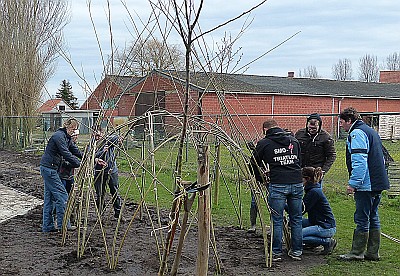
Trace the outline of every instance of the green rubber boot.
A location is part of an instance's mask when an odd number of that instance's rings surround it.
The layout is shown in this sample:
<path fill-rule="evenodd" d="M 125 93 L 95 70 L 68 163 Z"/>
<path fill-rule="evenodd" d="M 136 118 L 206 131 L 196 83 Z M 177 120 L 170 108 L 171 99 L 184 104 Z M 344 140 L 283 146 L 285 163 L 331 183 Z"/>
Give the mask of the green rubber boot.
<path fill-rule="evenodd" d="M 346 254 L 338 256 L 339 260 L 351 261 L 354 260 L 363 260 L 364 258 L 364 251 L 365 251 L 369 235 L 369 232 L 357 232 L 358 231 L 354 230 L 352 245 L 352 248 L 350 252 Z"/>
<path fill-rule="evenodd" d="M 367 250 L 364 256 L 365 261 L 366 260 L 375 261 L 379 261 L 380 257 L 379 255 L 380 241 L 381 232 L 380 229 L 371 229 L 369 233 L 369 236 L 367 246 Z"/>

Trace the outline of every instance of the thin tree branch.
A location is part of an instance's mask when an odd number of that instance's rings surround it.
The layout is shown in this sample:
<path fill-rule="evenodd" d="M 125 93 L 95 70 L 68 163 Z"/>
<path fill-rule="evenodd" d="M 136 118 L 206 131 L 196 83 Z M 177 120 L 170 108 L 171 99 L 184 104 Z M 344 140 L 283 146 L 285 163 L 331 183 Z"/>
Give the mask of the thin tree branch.
<path fill-rule="evenodd" d="M 272 48 L 255 59 L 248 63 L 244 65 L 235 71 L 231 73 L 235 74 L 236 73 L 245 67 L 246 67 L 251 64 L 263 57 L 274 50 L 282 45 L 291 39 L 295 36 L 299 34 L 302 31 L 299 31 L 297 32 L 288 38 Z"/>
<path fill-rule="evenodd" d="M 193 40 L 196 40 L 201 37 L 218 29 L 230 23 L 235 21 L 245 15 L 251 12 L 269 0 L 264 0 L 258 4 L 250 9 L 244 12 L 236 17 L 229 20 L 207 31 L 194 38 Z"/>

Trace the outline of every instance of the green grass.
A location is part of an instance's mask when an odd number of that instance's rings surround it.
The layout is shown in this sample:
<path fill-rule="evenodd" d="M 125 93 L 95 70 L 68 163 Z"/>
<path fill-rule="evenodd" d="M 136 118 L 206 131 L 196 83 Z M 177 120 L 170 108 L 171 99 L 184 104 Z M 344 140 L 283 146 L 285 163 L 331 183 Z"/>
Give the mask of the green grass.
<path fill-rule="evenodd" d="M 355 206 L 353 197 L 345 195 L 347 184 L 348 175 L 345 163 L 345 144 L 343 140 L 336 143 L 337 153 L 337 159 L 329 172 L 324 179 L 324 190 L 330 203 L 337 222 L 337 232 L 335 238 L 339 241 L 336 249 L 332 256 L 327 257 L 328 263 L 325 265 L 318 266 L 309 270 L 309 275 L 400 275 L 400 262 L 398 261 L 400 244 L 394 242 L 384 237 L 381 240 L 381 247 L 380 251 L 381 259 L 379 262 L 345 262 L 335 259 L 340 254 L 344 254 L 349 252 L 351 248 L 352 237 L 355 226 L 353 218 Z M 382 232 L 388 235 L 399 239 L 400 211 L 400 198 L 388 198 L 387 192 L 384 192 L 379 210 Z M 384 144 L 396 162 L 400 160 L 400 152 L 397 144 L 385 140 Z"/>
<path fill-rule="evenodd" d="M 355 225 L 353 221 L 354 205 L 353 198 L 345 194 L 348 176 L 345 164 L 345 142 L 339 140 L 336 144 L 337 152 L 337 159 L 331 169 L 325 177 L 324 182 L 324 190 L 330 202 L 337 221 L 337 235 L 338 245 L 333 255 L 327 257 L 328 264 L 310 268 L 308 272 L 309 275 L 400 275 L 399 249 L 400 245 L 382 236 L 381 255 L 381 262 L 343 262 L 336 259 L 337 255 L 347 253 L 351 247 L 352 236 Z M 238 169 L 232 157 L 226 148 L 222 148 L 221 155 L 221 164 L 222 172 L 218 205 L 212 203 L 212 220 L 217 225 L 239 225 L 239 216 L 243 219 L 242 226 L 246 229 L 249 225 L 250 191 L 238 175 Z M 173 197 L 172 193 L 173 185 L 173 170 L 175 166 L 176 154 L 176 144 L 169 143 L 158 151 L 155 157 L 157 183 L 158 203 L 161 208 L 170 209 Z M 382 227 L 382 232 L 399 239 L 400 212 L 400 198 L 389 199 L 385 191 L 379 211 Z M 148 172 L 143 175 L 142 170 L 138 165 L 134 164 L 132 166 L 135 177 L 128 177 L 122 173 L 120 178 L 122 193 L 129 187 L 142 186 L 142 177 L 145 177 L 145 188 L 149 191 L 145 199 L 147 204 L 155 205 L 155 201 L 152 183 L 150 160 L 148 159 L 145 164 Z M 188 156 L 186 161 L 186 149 L 184 152 L 182 174 L 184 180 L 196 181 L 197 165 L 196 155 L 193 149 L 188 149 Z M 400 161 L 400 152 L 396 143 L 384 142 L 395 161 Z M 119 167 L 122 172 L 131 172 L 128 160 L 121 155 L 119 159 Z M 141 148 L 130 149 L 128 153 L 132 160 L 141 160 Z M 137 203 L 140 199 L 138 189 L 131 187 L 130 196 Z M 214 162 L 214 147 L 210 146 L 210 171 L 213 172 Z M 192 209 L 196 211 L 196 202 Z"/>
<path fill-rule="evenodd" d="M 399 250 L 400 245 L 384 237 L 381 240 L 381 250 L 380 248 L 381 261 L 377 262 L 345 262 L 335 259 L 340 254 L 344 254 L 349 252 L 351 248 L 352 237 L 355 226 L 353 221 L 354 205 L 354 201 L 352 197 L 344 195 L 331 193 L 328 197 L 336 219 L 337 225 L 337 232 L 335 237 L 339 242 L 333 255 L 327 257 L 328 263 L 325 265 L 318 266 L 309 270 L 309 275 L 400 275 Z M 399 207 L 393 207 L 390 203 L 394 199 L 389 199 L 384 192 L 382 199 L 382 203 L 379 210 L 382 227 L 382 232 L 393 237 L 399 238 L 399 229 L 398 225 L 400 225 Z M 346 186 L 342 185 L 344 191 Z M 328 186 L 328 189 L 333 188 Z"/>

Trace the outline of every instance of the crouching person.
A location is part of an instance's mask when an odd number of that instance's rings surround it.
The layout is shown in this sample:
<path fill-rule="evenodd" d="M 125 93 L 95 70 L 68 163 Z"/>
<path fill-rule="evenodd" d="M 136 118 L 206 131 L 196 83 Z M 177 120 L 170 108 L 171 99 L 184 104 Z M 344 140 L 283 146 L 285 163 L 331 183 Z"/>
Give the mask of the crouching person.
<path fill-rule="evenodd" d="M 315 168 L 311 167 L 303 167 L 302 172 L 305 194 L 303 198 L 305 209 L 304 213 L 308 213 L 308 218 L 303 218 L 302 226 L 303 226 L 302 232 L 303 238 L 303 242 L 305 246 L 316 247 L 322 245 L 324 248 L 321 254 L 326 255 L 331 254 L 337 245 L 337 241 L 333 237 L 336 232 L 336 222 L 332 211 L 330 205 L 319 184 L 323 174 L 320 167 Z"/>

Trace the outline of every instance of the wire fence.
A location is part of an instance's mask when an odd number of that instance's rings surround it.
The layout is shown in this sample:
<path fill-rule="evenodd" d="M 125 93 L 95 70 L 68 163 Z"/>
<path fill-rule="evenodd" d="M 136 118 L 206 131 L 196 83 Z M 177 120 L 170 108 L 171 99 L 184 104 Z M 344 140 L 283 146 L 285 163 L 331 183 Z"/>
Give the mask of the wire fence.
<path fill-rule="evenodd" d="M 6 149 L 32 150 L 36 149 L 39 151 L 43 149 L 53 132 L 62 126 L 63 117 L 59 116 L 32 116 L 28 117 L 20 116 L 0 116 L 1 148 Z M 268 118 L 274 118 L 281 127 L 293 133 L 306 126 L 306 119 L 309 114 L 233 114 L 228 116 L 219 114 L 213 115 L 201 115 L 202 120 L 208 124 L 218 125 L 221 130 L 231 135 L 233 139 L 239 142 L 256 141 L 262 138 L 262 123 Z M 129 134 L 126 138 L 131 143 L 143 140 L 148 130 L 148 121 L 145 116 L 137 117 L 133 116 L 129 117 L 116 117 L 103 119 L 100 124 L 97 123 L 98 117 L 75 117 L 80 123 L 80 139 L 82 143 L 87 142 L 94 126 L 99 125 L 106 129 L 111 129 L 125 123 L 130 120 L 135 122 L 129 125 Z M 362 117 L 365 122 L 376 130 L 377 130 L 383 141 L 390 141 L 393 143 L 400 139 L 400 113 L 362 113 Z M 170 136 L 180 132 L 180 122 L 178 116 L 171 116 L 171 114 L 160 113 L 153 117 L 154 131 L 155 139 L 160 141 Z M 322 127 L 326 131 L 337 141 L 346 138 L 347 134 L 339 125 L 338 114 L 320 114 L 323 121 Z M 396 146 L 391 151 L 397 151 Z"/>
<path fill-rule="evenodd" d="M 1 149 L 12 149 L 41 154 L 44 150 L 51 135 L 62 125 L 62 121 L 59 117 L 49 118 L 41 116 L 33 117 L 22 117 L 4 116 L 0 118 Z M 273 117 L 281 127 L 295 133 L 298 129 L 306 127 L 307 114 L 271 114 L 239 115 L 235 114 L 229 117 L 218 115 L 203 116 L 203 121 L 212 124 L 218 124 L 220 130 L 230 134 L 237 142 L 245 147 L 245 143 L 249 141 L 257 141 L 263 137 L 261 126 L 265 119 Z M 361 115 L 365 122 L 379 132 L 391 161 L 388 170 L 391 181 L 393 195 L 400 195 L 400 150 L 397 142 L 400 138 L 400 113 L 365 113 Z M 334 138 L 338 158 L 326 176 L 326 182 L 334 185 L 343 183 L 343 175 L 348 174 L 345 165 L 345 138 L 348 134 L 339 127 L 338 114 L 321 114 L 323 122 L 323 128 Z M 115 117 L 111 119 L 103 120 L 99 125 L 109 130 L 130 120 L 135 122 L 126 126 L 130 129 L 124 130 L 125 135 L 124 144 L 126 150 L 140 148 L 147 138 L 149 127 L 146 117 L 137 118 L 133 117 Z M 160 143 L 180 132 L 180 125 L 179 116 L 172 116 L 160 113 L 152 119 L 154 124 L 152 132 L 154 143 Z M 80 136 L 77 144 L 82 148 L 89 143 L 93 127 L 98 123 L 96 118 L 76 117 L 80 123 Z M 217 141 L 215 132 L 209 136 L 210 143 Z"/>

